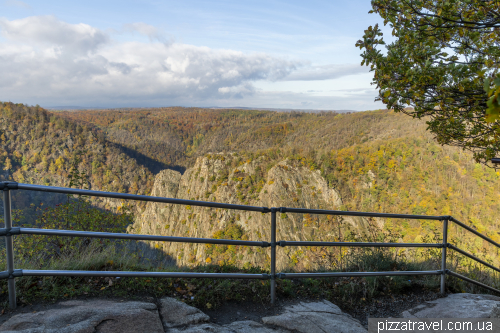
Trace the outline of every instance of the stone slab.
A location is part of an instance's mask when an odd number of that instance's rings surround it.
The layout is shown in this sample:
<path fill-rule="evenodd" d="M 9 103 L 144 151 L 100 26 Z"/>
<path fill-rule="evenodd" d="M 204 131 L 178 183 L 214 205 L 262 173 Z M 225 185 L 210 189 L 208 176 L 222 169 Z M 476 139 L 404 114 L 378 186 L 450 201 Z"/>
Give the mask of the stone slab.
<path fill-rule="evenodd" d="M 414 308 L 402 313 L 403 318 L 500 318 L 500 297 L 489 295 L 463 293 L 461 294 L 451 294 L 446 297 L 432 301 L 428 301 Z"/>
<path fill-rule="evenodd" d="M 342 312 L 339 307 L 328 301 L 324 300 L 319 302 L 312 302 L 308 303 L 304 302 L 285 308 L 285 312 L 279 315 L 261 318 L 264 324 L 277 326 L 291 331 L 305 333 L 323 333 L 327 332 L 346 333 L 366 333 L 367 331 L 359 321 Z"/>
<path fill-rule="evenodd" d="M 163 333 L 164 331 L 159 317 L 157 308 L 155 304 L 146 302 L 120 302 L 103 300 L 84 301 L 80 300 L 65 301 L 58 304 L 58 309 L 51 309 L 34 313 L 26 313 L 15 315 L 0 326 L 0 332 L 45 333 L 91 333 L 95 332 L 106 333 L 131 333 L 140 332 Z"/>

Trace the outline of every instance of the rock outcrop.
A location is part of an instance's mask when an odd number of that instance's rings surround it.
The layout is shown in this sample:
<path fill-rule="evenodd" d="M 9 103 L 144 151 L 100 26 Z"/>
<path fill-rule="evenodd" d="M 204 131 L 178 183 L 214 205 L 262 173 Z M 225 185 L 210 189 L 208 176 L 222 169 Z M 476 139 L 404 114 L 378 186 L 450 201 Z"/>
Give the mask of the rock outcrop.
<path fill-rule="evenodd" d="M 500 297 L 489 295 L 484 295 L 463 293 L 461 294 L 451 294 L 444 298 L 442 298 L 432 301 L 428 301 L 412 309 L 403 312 L 403 318 L 500 318 Z"/>
<path fill-rule="evenodd" d="M 82 333 L 93 332 L 126 333 L 146 332 L 157 333 L 164 332 L 157 308 L 156 304 L 145 302 L 116 302 L 104 300 L 84 301 L 73 300 L 60 303 L 52 309 L 47 310 L 34 313 L 19 314 L 11 318 L 0 327 L 0 332 L 45 333 Z"/>
<path fill-rule="evenodd" d="M 187 169 L 183 175 L 176 171 L 170 170 L 161 171 L 156 177 L 152 196 L 209 201 L 265 207 L 294 207 L 322 209 L 340 209 L 342 204 L 340 196 L 336 190 L 328 186 L 328 182 L 322 177 L 319 170 L 310 170 L 296 161 L 285 160 L 273 166 L 266 172 L 266 158 L 258 158 L 252 161 L 239 162 L 236 167 L 230 167 L 237 157 L 230 154 L 215 154 L 197 159 L 193 168 Z M 145 209 L 128 232 L 146 234 L 210 238 L 222 238 L 245 239 L 259 241 L 270 241 L 270 215 L 262 213 L 156 203 L 148 203 Z M 350 232 L 356 235 L 362 235 L 368 229 L 368 222 L 365 218 L 351 217 L 333 217 L 278 213 L 277 240 L 299 241 L 304 240 L 333 241 L 339 238 L 339 225 L 343 236 Z M 242 247 L 235 251 L 234 247 L 213 247 L 202 244 L 170 243 L 150 243 L 151 247 L 162 250 L 176 260 L 178 265 L 191 265 L 224 261 L 237 265 L 266 266 L 269 260 L 267 249 Z M 328 265 L 327 261 L 321 261 L 328 256 L 306 252 L 305 248 L 285 248 L 281 249 L 285 254 L 277 257 L 278 269 L 290 268 L 300 264 L 299 270 Z M 380 221 L 374 221 L 373 226 L 380 228 Z"/>
<path fill-rule="evenodd" d="M 175 298 L 166 297 L 161 300 L 161 309 L 160 314 L 163 320 L 164 327 L 171 327 L 182 326 L 207 322 L 210 320 L 210 317 L 198 309 L 188 305 L 175 299 Z"/>
<path fill-rule="evenodd" d="M 368 331 L 355 319 L 341 311 L 339 307 L 326 300 L 313 302 L 300 302 L 279 308 L 276 315 L 221 324 L 212 321 L 210 317 L 198 309 L 170 297 L 165 297 L 157 301 L 158 306 L 151 301 L 80 300 L 67 301 L 48 306 L 45 310 L 34 313 L 22 313 L 12 316 L 0 326 L 0 332 L 35 333 L 75 332 L 82 333 L 92 332 L 111 333 L 143 332 L 196 333 L 214 332 L 221 333 L 289 333 L 293 332 L 306 333 L 325 332 L 348 333 L 364 333 Z M 452 294 L 445 298 L 427 302 L 411 310 L 403 312 L 403 318 L 500 318 L 500 297 L 488 295 L 460 294 Z"/>
<path fill-rule="evenodd" d="M 304 302 L 286 308 L 284 313 L 277 316 L 267 317 L 261 318 L 264 324 L 277 326 L 292 331 L 308 333 L 341 332 L 358 333 L 367 332 L 359 321 L 342 312 L 339 307 L 328 301 L 306 303 Z"/>
<path fill-rule="evenodd" d="M 215 323 L 210 323 L 210 317 L 198 309 L 187 305 L 172 298 L 166 297 L 160 300 L 160 309 L 154 303 L 146 302 L 122 302 L 98 300 L 78 301 L 68 301 L 54 305 L 52 309 L 35 313 L 26 313 L 15 315 L 0 326 L 0 332 L 45 333 L 89 333 L 93 332 L 108 333 L 148 332 L 191 333 L 213 332 L 222 333 L 270 333 L 313 332 L 362 333 L 368 332 L 355 320 L 341 312 L 339 308 L 327 301 L 319 302 L 303 303 L 293 306 L 286 307 L 283 314 L 276 316 L 262 318 L 263 323 L 250 320 L 238 321 L 223 325 Z"/>

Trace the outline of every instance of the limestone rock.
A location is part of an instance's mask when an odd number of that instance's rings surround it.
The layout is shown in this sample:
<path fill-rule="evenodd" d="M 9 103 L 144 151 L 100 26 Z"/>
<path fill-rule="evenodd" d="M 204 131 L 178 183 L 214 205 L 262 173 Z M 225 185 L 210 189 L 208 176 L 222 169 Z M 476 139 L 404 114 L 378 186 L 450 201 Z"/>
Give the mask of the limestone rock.
<path fill-rule="evenodd" d="M 402 313 L 403 318 L 500 318 L 500 297 L 489 295 L 484 295 L 463 293 L 461 294 L 451 294 L 444 298 L 442 298 L 432 301 L 428 301 L 414 308 Z"/>
<path fill-rule="evenodd" d="M 347 333 L 366 333 L 367 331 L 359 322 L 348 315 L 343 313 L 337 306 L 328 301 L 324 300 L 325 301 L 308 303 L 303 302 L 286 308 L 284 313 L 279 315 L 262 318 L 263 323 L 269 325 L 273 325 L 293 331 L 308 333 L 322 333 L 326 332 Z"/>
<path fill-rule="evenodd" d="M 93 332 L 120 333 L 124 333 L 147 332 L 156 333 L 164 332 L 158 313 L 156 305 L 152 303 L 140 302 L 119 302 L 103 300 L 91 301 L 93 302 L 76 300 L 63 302 L 58 304 L 58 308 L 51 309 L 34 313 L 26 313 L 15 315 L 0 326 L 0 332 L 47 333 L 89 333 Z"/>
<path fill-rule="evenodd" d="M 197 308 L 188 305 L 175 299 L 176 298 L 165 297 L 160 300 L 161 305 L 160 314 L 163 320 L 163 326 L 169 328 L 179 326 L 183 326 L 187 325 L 200 323 L 209 321 L 210 317 Z"/>
<path fill-rule="evenodd" d="M 283 160 L 268 170 L 265 158 L 260 157 L 253 160 L 240 161 L 235 168 L 230 165 L 240 157 L 227 153 L 199 157 L 193 167 L 188 169 L 182 174 L 172 170 L 163 170 L 156 176 L 152 194 L 156 196 L 249 205 L 261 207 L 301 207 L 315 209 L 340 209 L 342 202 L 339 194 L 321 174 L 319 170 L 312 170 L 289 160 Z M 147 234 L 184 237 L 212 238 L 215 233 L 223 231 L 230 225 L 237 225 L 241 230 L 243 239 L 258 241 L 270 241 L 270 214 L 191 206 L 157 203 L 149 202 L 128 231 L 138 234 Z M 311 240 L 335 241 L 337 235 L 333 223 L 325 217 L 306 218 L 303 214 L 289 214 L 278 214 L 279 227 L 276 235 L 278 240 L 298 241 Z M 177 265 L 194 266 L 208 262 L 216 262 L 218 254 L 204 244 L 194 244 L 171 242 L 161 242 L 149 245 L 154 252 L 160 251 L 175 260 Z M 277 257 L 277 270 L 284 270 L 291 267 L 289 256 L 294 256 L 299 264 L 309 269 L 324 267 L 330 263 L 327 259 L 318 258 L 304 247 L 286 248 L 289 253 Z M 246 264 L 261 266 L 267 259 L 267 253 L 244 247 L 238 254 L 241 254 L 234 264 L 242 267 Z M 354 235 L 363 235 L 368 229 L 368 220 L 363 217 L 337 217 L 343 221 L 343 228 L 353 229 Z"/>

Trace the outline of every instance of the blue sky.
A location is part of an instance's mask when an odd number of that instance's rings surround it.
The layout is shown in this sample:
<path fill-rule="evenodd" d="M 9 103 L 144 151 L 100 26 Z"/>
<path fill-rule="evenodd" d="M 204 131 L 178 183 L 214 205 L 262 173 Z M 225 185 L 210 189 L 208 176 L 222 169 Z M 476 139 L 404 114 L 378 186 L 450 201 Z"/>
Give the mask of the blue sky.
<path fill-rule="evenodd" d="M 383 108 L 382 104 L 373 101 L 376 94 L 375 87 L 370 85 L 372 75 L 366 67 L 361 67 L 360 49 L 353 46 L 368 26 L 381 22 L 377 14 L 369 14 L 370 1 L 206 1 L 38 1 L 0 0 L 0 92 L 0 100 L 47 106 L 65 105 L 113 107 L 128 106 L 231 106 L 339 110 L 363 110 Z"/>

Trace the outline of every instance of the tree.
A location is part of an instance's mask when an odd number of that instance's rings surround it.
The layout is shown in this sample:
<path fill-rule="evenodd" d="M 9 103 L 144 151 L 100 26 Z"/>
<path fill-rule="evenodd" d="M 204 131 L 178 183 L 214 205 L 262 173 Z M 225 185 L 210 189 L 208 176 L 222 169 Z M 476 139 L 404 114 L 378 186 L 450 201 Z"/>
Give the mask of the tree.
<path fill-rule="evenodd" d="M 12 165 L 11 161 L 9 157 L 8 157 L 5 159 L 4 166 L 3 170 L 10 171 L 8 170 L 12 169 Z"/>
<path fill-rule="evenodd" d="M 363 59 L 362 64 L 370 65 L 374 75 L 373 82 L 379 91 L 379 96 L 375 99 L 384 102 L 387 107 L 414 117 L 426 119 L 429 130 L 433 133 L 440 144 L 456 145 L 473 152 L 476 161 L 485 163 L 500 152 L 500 106 L 498 102 L 500 91 L 500 79 L 497 75 L 500 67 L 500 2 L 481 0 L 372 0 L 372 12 L 378 13 L 391 28 L 395 40 L 385 47 L 385 53 L 378 49 L 378 45 L 385 45 L 382 32 L 378 25 L 370 26 L 365 32 L 363 39 L 355 44 L 365 51 L 361 55 Z"/>

